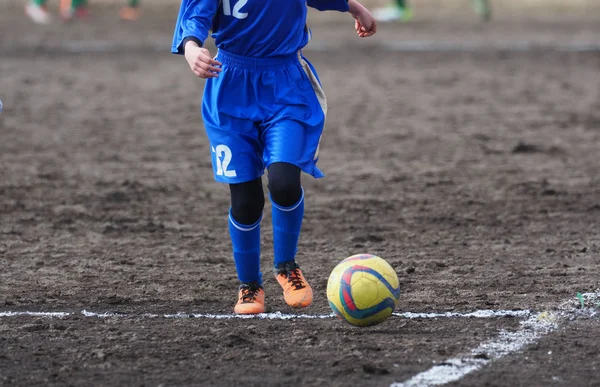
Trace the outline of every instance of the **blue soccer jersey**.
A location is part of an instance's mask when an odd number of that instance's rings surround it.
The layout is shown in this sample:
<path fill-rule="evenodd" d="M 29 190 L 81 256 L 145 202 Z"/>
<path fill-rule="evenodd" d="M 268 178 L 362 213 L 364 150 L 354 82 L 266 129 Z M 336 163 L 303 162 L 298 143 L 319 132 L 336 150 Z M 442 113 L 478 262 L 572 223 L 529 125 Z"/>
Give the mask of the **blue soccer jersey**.
<path fill-rule="evenodd" d="M 348 0 L 183 0 L 174 36 L 172 49 L 175 54 L 182 54 L 186 39 L 192 38 L 205 42 L 210 28 L 219 51 L 215 59 L 222 63 L 219 75 L 206 80 L 202 105 L 203 122 L 211 147 L 215 179 L 223 183 L 236 184 L 257 179 L 272 163 L 288 163 L 315 177 L 322 177 L 323 173 L 316 166 L 319 155 L 319 146 L 327 111 L 326 99 L 315 70 L 300 51 L 308 43 L 310 32 L 306 25 L 307 5 L 320 10 L 349 11 Z"/>
<path fill-rule="evenodd" d="M 210 30 L 218 48 L 241 56 L 269 58 L 288 55 L 296 52 L 305 46 L 310 38 L 310 32 L 306 25 L 307 5 L 320 10 L 334 10 L 345 12 L 349 10 L 347 0 L 208 0 L 183 0 L 181 5 L 174 36 L 172 48 L 173 53 L 182 54 L 184 38 L 193 37 L 205 43 Z"/>

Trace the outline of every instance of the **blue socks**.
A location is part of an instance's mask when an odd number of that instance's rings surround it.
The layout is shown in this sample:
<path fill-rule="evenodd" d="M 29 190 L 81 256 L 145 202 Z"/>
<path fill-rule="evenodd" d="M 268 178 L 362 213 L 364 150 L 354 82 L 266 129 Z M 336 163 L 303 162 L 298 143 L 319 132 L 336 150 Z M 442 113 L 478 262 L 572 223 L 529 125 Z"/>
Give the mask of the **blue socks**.
<path fill-rule="evenodd" d="M 281 263 L 294 261 L 296 256 L 297 248 L 304 212 L 304 191 L 302 188 L 302 194 L 300 200 L 295 204 L 289 207 L 282 207 L 278 205 L 271 199 L 272 205 L 273 238 L 274 240 L 274 266 L 278 267 Z"/>
<path fill-rule="evenodd" d="M 251 225 L 243 225 L 236 222 L 233 218 L 230 210 L 229 217 L 229 230 L 233 247 L 233 254 L 237 272 L 238 278 L 241 282 L 256 282 L 262 285 L 262 275 L 260 269 L 260 245 L 261 241 L 260 234 L 260 222 L 263 216 L 255 223 Z"/>
<path fill-rule="evenodd" d="M 233 248 L 233 255 L 238 277 L 241 282 L 256 282 L 262 285 L 262 274 L 260 270 L 260 245 L 261 241 L 260 230 L 260 224 L 262 217 L 255 223 L 251 225 L 245 225 L 238 223 L 229 212 L 229 230 Z M 281 207 L 272 201 L 272 213 L 274 248 L 274 266 L 277 267 L 286 262 L 294 261 L 296 255 L 298 242 L 304 213 L 304 190 L 299 201 L 291 207 Z"/>

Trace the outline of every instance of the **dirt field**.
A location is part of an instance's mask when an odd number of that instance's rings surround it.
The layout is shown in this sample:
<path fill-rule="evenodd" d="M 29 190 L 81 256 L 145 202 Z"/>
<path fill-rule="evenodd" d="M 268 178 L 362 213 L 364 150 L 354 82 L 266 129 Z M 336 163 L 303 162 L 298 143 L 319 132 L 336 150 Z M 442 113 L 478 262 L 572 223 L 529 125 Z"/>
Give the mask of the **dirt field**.
<path fill-rule="evenodd" d="M 213 181 L 209 150 L 198 111 L 203 83 L 194 78 L 183 59 L 169 54 L 174 8 L 147 8 L 145 17 L 138 25 L 117 22 L 114 8 L 97 8 L 91 22 L 32 27 L 16 6 L 0 10 L 0 97 L 5 105 L 0 122 L 0 311 L 71 312 L 64 318 L 22 316 L 0 317 L 0 385 L 222 385 L 275 386 L 280 385 L 385 386 L 406 380 L 449 357 L 459 357 L 502 330 L 519 330 L 518 318 L 460 319 L 394 318 L 369 330 L 354 328 L 334 319 L 252 320 L 193 318 L 147 318 L 144 313 L 232 313 L 237 286 L 227 230 L 228 188 Z M 401 311 L 430 312 L 527 309 L 537 312 L 554 309 L 563 301 L 599 288 L 600 268 L 600 12 L 569 12 L 559 19 L 556 13 L 503 16 L 501 8 L 496 20 L 485 26 L 465 9 L 459 13 L 422 12 L 411 25 L 382 25 L 380 35 L 359 43 L 347 15 L 312 15 L 314 39 L 306 53 L 317 69 L 329 97 L 329 116 L 319 164 L 327 178 L 318 181 L 305 176 L 306 212 L 298 258 L 316 292 L 315 304 L 304 312 L 311 315 L 330 313 L 324 293 L 328 274 L 338 261 L 354 253 L 369 252 L 385 257 L 398 271 L 402 289 Z M 463 378 L 456 385 L 483 386 L 600 386 L 600 328 L 596 317 L 571 322 L 526 348 Z M 268 312 L 297 313 L 285 305 L 275 281 L 266 274 Z M 267 204 L 263 225 L 263 272 L 270 273 L 271 241 L 270 208 Z M 83 310 L 128 313 L 128 317 L 90 318 L 78 313 Z"/>

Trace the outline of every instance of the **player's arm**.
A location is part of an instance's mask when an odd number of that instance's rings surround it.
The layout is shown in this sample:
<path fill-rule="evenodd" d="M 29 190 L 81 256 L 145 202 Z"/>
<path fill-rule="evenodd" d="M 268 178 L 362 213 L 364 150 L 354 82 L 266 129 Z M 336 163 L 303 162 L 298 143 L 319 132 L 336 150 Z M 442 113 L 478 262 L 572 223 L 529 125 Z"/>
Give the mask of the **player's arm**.
<path fill-rule="evenodd" d="M 368 9 L 356 0 L 307 0 L 307 5 L 320 11 L 333 10 L 344 12 L 348 12 L 355 18 L 355 28 L 359 37 L 366 37 L 374 35 L 377 29 L 375 20 Z"/>
<path fill-rule="evenodd" d="M 216 77 L 221 70 L 218 66 L 222 64 L 213 59 L 210 51 L 202 46 L 207 37 L 212 24 L 212 20 L 217 10 L 219 4 L 218 0 L 183 0 L 181 4 L 177 22 L 175 29 L 172 47 L 172 52 L 176 54 L 184 54 L 187 61 L 193 73 L 202 78 L 209 78 Z"/>
<path fill-rule="evenodd" d="M 371 36 L 376 33 L 377 29 L 376 23 L 375 19 L 367 8 L 357 1 L 355 0 L 348 0 L 349 11 L 355 19 L 355 28 L 357 33 L 359 37 L 367 37 Z"/>

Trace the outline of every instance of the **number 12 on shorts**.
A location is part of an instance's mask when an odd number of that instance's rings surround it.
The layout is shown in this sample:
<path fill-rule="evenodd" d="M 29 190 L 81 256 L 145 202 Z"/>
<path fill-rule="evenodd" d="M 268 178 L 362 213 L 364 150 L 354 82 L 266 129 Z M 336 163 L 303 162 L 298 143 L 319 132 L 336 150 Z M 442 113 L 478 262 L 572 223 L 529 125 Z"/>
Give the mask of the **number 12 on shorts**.
<path fill-rule="evenodd" d="M 232 158 L 232 154 L 231 150 L 228 146 L 221 144 L 211 148 L 212 152 L 215 153 L 215 162 L 217 170 L 216 175 L 220 176 L 231 177 L 236 177 L 237 175 L 236 170 L 229 170 L 228 168 Z"/>

